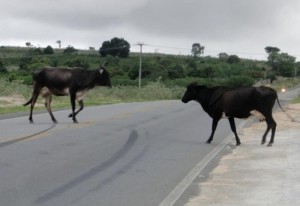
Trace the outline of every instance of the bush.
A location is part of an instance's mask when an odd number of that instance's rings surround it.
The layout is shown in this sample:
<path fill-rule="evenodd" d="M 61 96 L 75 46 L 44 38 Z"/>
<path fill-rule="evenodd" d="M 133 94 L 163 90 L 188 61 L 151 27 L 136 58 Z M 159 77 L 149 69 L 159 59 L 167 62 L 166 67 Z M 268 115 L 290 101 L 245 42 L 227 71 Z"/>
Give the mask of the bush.
<path fill-rule="evenodd" d="M 40 58 L 34 57 L 27 66 L 27 70 L 29 71 L 33 71 L 42 67 L 49 66 L 51 64 L 51 60 L 50 62 L 49 58 L 45 57 Z"/>
<path fill-rule="evenodd" d="M 0 73 L 7 73 L 7 69 L 1 59 L 0 61 Z"/>
<path fill-rule="evenodd" d="M 256 81 L 252 78 L 247 76 L 234 76 L 229 79 L 224 81 L 223 84 L 223 85 L 232 87 L 245 86 L 252 86 L 255 82 Z"/>
<path fill-rule="evenodd" d="M 20 63 L 19 66 L 20 70 L 28 71 L 26 70 L 28 70 L 28 66 L 30 63 L 32 59 L 32 57 L 24 57 L 20 59 Z"/>
<path fill-rule="evenodd" d="M 63 65 L 70 67 L 78 67 L 86 69 L 89 69 L 90 67 L 89 63 L 87 61 L 77 58 L 75 59 L 68 60 L 63 63 Z"/>

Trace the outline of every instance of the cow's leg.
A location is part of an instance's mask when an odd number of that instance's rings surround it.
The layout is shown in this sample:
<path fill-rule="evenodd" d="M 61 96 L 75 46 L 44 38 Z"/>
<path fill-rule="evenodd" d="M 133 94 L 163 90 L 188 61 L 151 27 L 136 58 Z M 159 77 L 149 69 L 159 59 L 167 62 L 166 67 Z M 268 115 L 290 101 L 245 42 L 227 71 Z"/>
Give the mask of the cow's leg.
<path fill-rule="evenodd" d="M 214 134 L 218 124 L 219 120 L 219 118 L 215 119 L 213 119 L 212 126 L 212 130 L 211 134 L 209 138 L 206 142 L 209 144 L 210 144 L 213 139 Z"/>
<path fill-rule="evenodd" d="M 40 88 L 35 87 L 33 92 L 32 95 L 30 108 L 30 112 L 29 119 L 30 123 L 31 123 L 35 122 L 33 120 L 32 114 L 33 116 L 33 109 L 38 98 L 39 94 L 41 90 Z"/>
<path fill-rule="evenodd" d="M 271 117 L 267 119 L 266 120 L 269 128 L 271 128 L 271 136 L 270 140 L 268 144 L 268 146 L 272 146 L 273 142 L 274 144 L 274 139 L 276 128 L 277 125 L 272 116 L 271 114 Z"/>
<path fill-rule="evenodd" d="M 83 100 L 79 100 L 78 102 L 80 107 L 75 113 L 75 117 L 81 110 L 83 110 L 84 107 Z M 73 116 L 72 112 L 69 116 L 69 117 L 73 117 Z"/>
<path fill-rule="evenodd" d="M 266 140 L 266 137 L 269 132 L 271 128 L 267 122 L 267 128 L 262 138 L 262 142 L 261 143 L 262 145 L 265 144 Z"/>
<path fill-rule="evenodd" d="M 72 113 L 72 119 L 74 123 L 78 123 L 77 118 L 76 120 L 75 109 L 76 104 L 75 106 L 76 102 L 75 104 L 76 94 L 75 93 L 71 93 L 70 96 L 71 103 Z"/>
<path fill-rule="evenodd" d="M 49 114 L 50 115 L 53 122 L 53 123 L 57 123 L 57 121 L 54 116 L 52 112 L 51 107 L 52 95 L 49 95 L 45 97 L 45 106 Z"/>
<path fill-rule="evenodd" d="M 234 117 L 229 117 L 229 119 L 228 117 L 231 129 L 235 136 L 236 140 L 236 146 L 240 145 L 241 143 L 236 131 L 236 127 L 234 119 Z"/>

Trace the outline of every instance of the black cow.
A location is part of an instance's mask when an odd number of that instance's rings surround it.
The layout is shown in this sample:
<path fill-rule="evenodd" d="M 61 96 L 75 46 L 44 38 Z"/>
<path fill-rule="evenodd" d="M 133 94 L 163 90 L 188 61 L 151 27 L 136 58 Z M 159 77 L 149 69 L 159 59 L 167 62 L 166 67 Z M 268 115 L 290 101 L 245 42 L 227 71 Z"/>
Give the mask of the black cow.
<path fill-rule="evenodd" d="M 186 92 L 182 98 L 182 102 L 186 103 L 192 100 L 194 100 L 200 103 L 205 112 L 206 111 L 213 120 L 212 125 L 212 133 L 206 143 L 211 143 L 212 140 L 219 121 L 224 116 L 228 118 L 230 123 L 231 129 L 235 135 L 236 141 L 237 146 L 241 144 L 240 140 L 237 134 L 236 129 L 234 118 L 247 118 L 252 115 L 252 111 L 256 111 L 263 115 L 265 120 L 267 124 L 267 128 L 262 138 L 262 144 L 264 144 L 266 140 L 266 137 L 271 128 L 271 139 L 267 146 L 272 146 L 274 139 L 275 132 L 276 128 L 276 123 L 272 116 L 272 109 L 276 100 L 276 98 L 281 109 L 283 110 L 279 103 L 278 98 L 276 91 L 271 88 L 263 86 L 257 87 L 249 87 L 231 88 L 219 86 L 209 88 L 205 86 L 199 85 L 193 83 L 188 86 Z"/>
<path fill-rule="evenodd" d="M 53 122 L 57 124 L 57 122 L 51 111 L 51 103 L 52 95 L 59 96 L 63 96 L 70 95 L 71 104 L 72 108 L 72 114 L 68 115 L 72 118 L 74 123 L 77 123 L 76 115 L 83 109 L 83 96 L 88 90 L 93 88 L 96 86 L 106 86 L 111 87 L 111 83 L 110 79 L 109 74 L 105 68 L 102 65 L 99 69 L 93 70 L 87 70 L 79 68 L 56 68 L 46 67 L 33 74 L 33 82 L 34 86 L 31 99 L 26 103 L 25 102 L 24 106 L 31 104 L 29 120 L 33 124 L 32 112 L 35 104 L 40 94 L 46 99 L 45 105 L 50 115 Z M 75 113 L 75 101 L 76 99 L 81 107 Z"/>

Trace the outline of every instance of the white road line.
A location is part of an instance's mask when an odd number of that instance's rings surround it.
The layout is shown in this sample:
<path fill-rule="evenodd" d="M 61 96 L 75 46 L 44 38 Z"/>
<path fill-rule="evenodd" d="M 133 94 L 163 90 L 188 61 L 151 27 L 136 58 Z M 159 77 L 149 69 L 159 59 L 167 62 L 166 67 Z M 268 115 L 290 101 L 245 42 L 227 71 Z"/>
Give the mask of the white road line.
<path fill-rule="evenodd" d="M 184 178 L 171 192 L 158 206 L 171 206 L 175 204 L 175 203 L 180 197 L 183 193 L 188 187 L 196 178 L 212 159 L 225 147 L 234 136 L 233 134 L 230 134 L 218 145 L 208 154 L 190 171 L 188 175 L 184 177 Z M 243 121 L 243 122 L 239 124 L 237 130 L 239 130 L 249 121 Z"/>

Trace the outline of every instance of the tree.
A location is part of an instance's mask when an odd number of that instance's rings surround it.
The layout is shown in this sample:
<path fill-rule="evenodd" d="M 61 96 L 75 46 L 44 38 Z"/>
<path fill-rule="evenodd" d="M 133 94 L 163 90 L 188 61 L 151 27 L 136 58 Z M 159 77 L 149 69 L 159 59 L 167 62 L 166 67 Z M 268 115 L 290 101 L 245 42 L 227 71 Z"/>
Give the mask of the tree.
<path fill-rule="evenodd" d="M 265 47 L 266 54 L 267 52 L 269 54 L 274 52 L 275 53 L 281 52 L 280 51 L 280 49 L 276 47 L 266 46 L 268 47 Z"/>
<path fill-rule="evenodd" d="M 280 49 L 279 49 L 275 47 L 266 47 L 265 49 L 268 54 L 269 54 L 268 59 L 268 63 L 271 67 L 273 72 L 273 74 L 280 75 L 286 77 L 291 77 L 295 75 L 296 59 L 295 57 L 288 55 L 288 53 L 279 53 Z"/>
<path fill-rule="evenodd" d="M 110 41 L 105 41 L 102 43 L 102 47 L 100 47 L 99 52 L 102 57 L 105 57 L 110 54 L 111 46 L 111 45 Z"/>
<path fill-rule="evenodd" d="M 129 56 L 130 49 L 130 45 L 127 41 L 122 38 L 119 38 L 115 37 L 109 41 L 105 41 L 103 42 L 101 48 L 100 46 L 99 52 L 102 57 L 106 57 L 108 55 L 117 56 L 125 58 Z"/>
<path fill-rule="evenodd" d="M 268 63 L 272 68 L 273 71 L 278 75 L 280 75 L 286 77 L 290 77 L 294 76 L 296 64 L 295 59 L 296 61 L 296 58 L 292 56 L 288 55 L 288 53 L 282 53 L 272 52 L 271 54 L 270 52 L 268 59 Z"/>
<path fill-rule="evenodd" d="M 44 54 L 54 54 L 54 50 L 53 49 L 49 44 L 43 51 Z"/>
<path fill-rule="evenodd" d="M 74 47 L 69 45 L 63 52 L 65 54 L 71 54 L 77 52 L 77 51 Z"/>
<path fill-rule="evenodd" d="M 227 53 L 221 52 L 223 53 L 219 53 L 219 55 L 218 55 L 220 60 L 223 61 L 227 61 L 227 60 L 229 56 Z"/>
<path fill-rule="evenodd" d="M 31 43 L 30 42 L 26 42 L 25 45 L 28 47 L 32 47 Z"/>
<path fill-rule="evenodd" d="M 240 58 L 236 55 L 230 55 L 227 60 L 228 63 L 231 64 L 239 63 L 240 62 Z"/>
<path fill-rule="evenodd" d="M 57 40 L 56 42 L 59 46 L 60 49 L 61 47 L 61 40 Z"/>
<path fill-rule="evenodd" d="M 192 43 L 192 48 L 191 52 L 195 58 L 196 57 L 197 57 L 204 53 L 204 49 L 205 47 L 200 45 L 200 43 L 194 43 L 193 45 Z"/>

